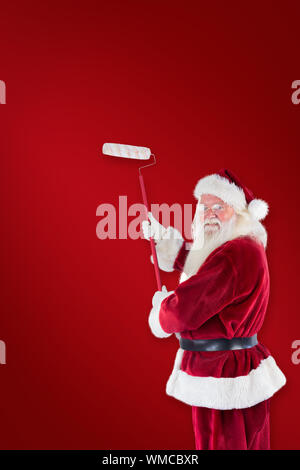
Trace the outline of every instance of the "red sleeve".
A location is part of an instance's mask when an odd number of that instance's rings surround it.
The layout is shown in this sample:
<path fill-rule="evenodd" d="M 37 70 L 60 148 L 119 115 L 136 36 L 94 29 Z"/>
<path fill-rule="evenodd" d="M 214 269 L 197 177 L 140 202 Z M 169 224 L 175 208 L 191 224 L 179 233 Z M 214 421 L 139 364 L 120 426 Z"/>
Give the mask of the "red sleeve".
<path fill-rule="evenodd" d="M 162 302 L 159 314 L 159 319 L 161 326 L 165 332 L 170 333 L 188 331 L 197 329 L 207 321 L 223 309 L 234 300 L 235 296 L 237 278 L 236 271 L 233 266 L 231 259 L 224 252 L 220 255 L 216 255 L 209 257 L 196 274 L 180 284 L 173 293 Z"/>
<path fill-rule="evenodd" d="M 180 249 L 174 262 L 173 268 L 178 271 L 182 272 L 187 255 L 189 251 L 187 247 L 188 246 L 187 242 L 184 241 Z"/>

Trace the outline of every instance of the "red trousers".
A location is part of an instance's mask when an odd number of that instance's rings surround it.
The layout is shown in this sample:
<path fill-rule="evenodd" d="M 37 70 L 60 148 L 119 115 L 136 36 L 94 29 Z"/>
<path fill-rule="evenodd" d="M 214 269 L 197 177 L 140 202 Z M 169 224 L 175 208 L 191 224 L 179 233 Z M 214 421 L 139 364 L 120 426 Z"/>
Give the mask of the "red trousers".
<path fill-rule="evenodd" d="M 269 417 L 270 415 L 270 398 L 252 407 L 242 409 L 220 410 L 192 406 L 192 416 L 196 448 L 198 450 L 270 450 L 270 444 Z"/>

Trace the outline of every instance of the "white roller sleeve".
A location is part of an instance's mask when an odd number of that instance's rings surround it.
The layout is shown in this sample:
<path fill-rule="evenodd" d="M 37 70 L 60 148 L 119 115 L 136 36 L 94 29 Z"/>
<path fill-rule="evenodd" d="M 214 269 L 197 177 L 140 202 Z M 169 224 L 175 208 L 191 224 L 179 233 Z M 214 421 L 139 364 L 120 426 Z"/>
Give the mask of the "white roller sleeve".
<path fill-rule="evenodd" d="M 149 148 L 122 144 L 112 143 L 104 143 L 102 150 L 103 154 L 125 158 L 145 160 L 149 159 L 151 155 L 151 151 Z"/>

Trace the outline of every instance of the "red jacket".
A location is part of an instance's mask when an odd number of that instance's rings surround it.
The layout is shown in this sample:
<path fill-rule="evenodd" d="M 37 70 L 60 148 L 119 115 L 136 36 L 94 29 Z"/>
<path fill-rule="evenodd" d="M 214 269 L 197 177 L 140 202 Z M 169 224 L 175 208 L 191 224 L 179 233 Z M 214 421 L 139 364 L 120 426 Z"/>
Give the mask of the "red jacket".
<path fill-rule="evenodd" d="M 175 291 L 162 301 L 158 313 L 159 325 L 165 333 L 179 333 L 183 338 L 194 339 L 202 339 L 248 337 L 258 333 L 264 321 L 269 297 L 269 274 L 267 261 L 263 245 L 250 236 L 243 236 L 224 243 L 209 255 L 196 274 L 179 284 Z M 246 408 L 254 405 L 270 397 L 285 384 L 286 380 L 267 348 L 260 344 L 248 349 L 223 351 L 183 351 L 180 347 L 177 353 L 173 371 L 167 383 L 167 394 L 190 405 L 221 409 Z M 184 242 L 174 263 L 174 268 L 181 271 L 188 251 Z"/>

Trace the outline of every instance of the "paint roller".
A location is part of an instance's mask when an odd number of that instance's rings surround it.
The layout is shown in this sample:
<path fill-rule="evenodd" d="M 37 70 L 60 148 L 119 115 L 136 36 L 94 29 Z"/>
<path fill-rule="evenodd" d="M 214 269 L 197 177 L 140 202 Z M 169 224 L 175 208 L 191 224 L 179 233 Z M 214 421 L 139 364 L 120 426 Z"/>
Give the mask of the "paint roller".
<path fill-rule="evenodd" d="M 149 160 L 152 155 L 155 161 L 147 165 L 142 166 L 138 168 L 139 172 L 139 179 L 145 211 L 145 218 L 148 218 L 148 214 L 149 210 L 146 191 L 143 176 L 140 169 L 154 165 L 156 162 L 155 155 L 151 153 L 150 149 L 146 147 L 127 145 L 123 144 L 111 143 L 104 143 L 102 149 L 102 153 L 106 155 L 117 157 L 134 159 L 143 160 Z M 150 236 L 150 244 L 153 260 L 158 290 L 162 291 L 162 288 L 159 270 L 157 257 L 154 239 Z"/>

